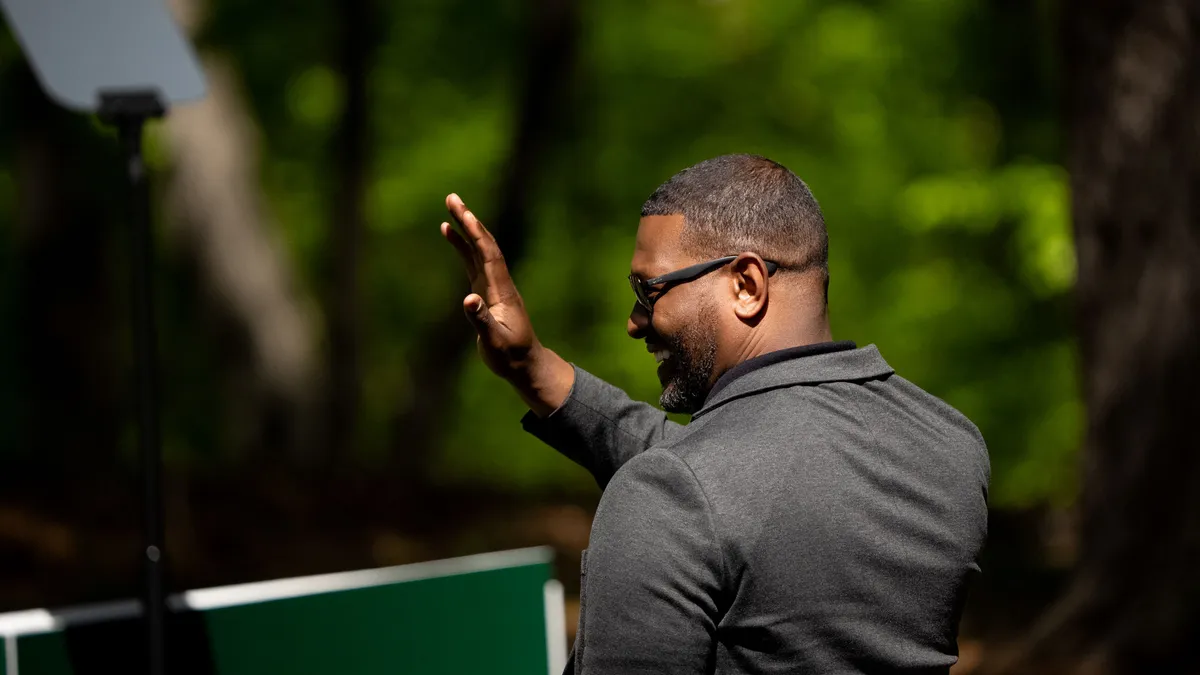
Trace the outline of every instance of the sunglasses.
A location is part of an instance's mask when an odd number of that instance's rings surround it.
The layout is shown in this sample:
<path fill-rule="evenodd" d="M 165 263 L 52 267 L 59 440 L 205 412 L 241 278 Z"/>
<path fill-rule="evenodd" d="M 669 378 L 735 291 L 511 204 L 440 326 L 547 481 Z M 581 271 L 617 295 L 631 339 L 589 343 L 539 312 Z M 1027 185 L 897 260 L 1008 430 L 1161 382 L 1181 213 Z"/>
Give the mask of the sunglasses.
<path fill-rule="evenodd" d="M 664 275 L 644 281 L 631 273 L 628 278 L 638 303 L 648 314 L 652 313 L 653 305 L 660 298 L 672 287 L 690 282 L 716 270 L 736 260 L 738 256 L 734 255 L 692 265 Z M 769 261 L 764 261 L 769 275 L 774 273 L 778 267 L 777 263 Z"/>

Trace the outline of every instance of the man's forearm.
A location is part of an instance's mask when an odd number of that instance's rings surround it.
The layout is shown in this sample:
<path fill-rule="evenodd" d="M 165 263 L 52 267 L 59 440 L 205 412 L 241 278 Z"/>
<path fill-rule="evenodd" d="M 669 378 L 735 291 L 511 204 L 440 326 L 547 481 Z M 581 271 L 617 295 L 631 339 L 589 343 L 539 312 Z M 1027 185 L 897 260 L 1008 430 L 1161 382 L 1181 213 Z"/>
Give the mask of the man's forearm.
<path fill-rule="evenodd" d="M 570 394 L 574 383 L 575 373 L 574 367 L 551 350 L 539 344 L 531 353 L 528 363 L 507 380 L 534 414 L 543 419 L 561 407 Z"/>

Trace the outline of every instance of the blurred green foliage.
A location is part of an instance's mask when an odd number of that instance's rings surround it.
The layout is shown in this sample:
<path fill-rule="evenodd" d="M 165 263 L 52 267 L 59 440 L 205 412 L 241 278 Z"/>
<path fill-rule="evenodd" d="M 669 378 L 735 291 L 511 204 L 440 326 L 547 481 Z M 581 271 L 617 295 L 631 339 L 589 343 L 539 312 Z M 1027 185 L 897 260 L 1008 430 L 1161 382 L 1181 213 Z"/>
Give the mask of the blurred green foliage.
<path fill-rule="evenodd" d="M 1066 177 L 1060 163 L 1044 3 L 970 0 L 669 0 L 651 3 L 612 0 L 584 3 L 578 63 L 567 90 L 568 101 L 538 173 L 525 254 L 514 272 L 543 343 L 643 400 L 657 400 L 653 359 L 623 332 L 632 300 L 625 280 L 641 203 L 658 184 L 687 165 L 726 152 L 758 152 L 783 163 L 807 181 L 823 205 L 831 237 L 831 308 L 836 338 L 876 344 L 900 374 L 959 408 L 978 424 L 992 451 L 992 504 L 1008 506 L 1072 499 L 1081 420 L 1069 299 L 1074 272 Z M 466 287 L 457 259 L 437 234 L 446 193 L 458 192 L 486 222 L 499 200 L 498 189 L 513 137 L 532 3 L 413 0 L 377 5 L 375 61 L 369 79 L 371 161 L 367 194 L 368 231 L 361 271 L 364 313 L 363 393 L 357 461 L 372 465 L 406 449 L 394 415 L 423 393 L 410 376 L 436 318 L 459 306 Z M 305 288 L 317 297 L 326 283 L 332 174 L 329 144 L 343 106 L 344 86 L 333 57 L 332 3 L 300 0 L 286 6 L 240 0 L 213 0 L 201 48 L 232 58 L 263 137 L 262 185 Z M 520 431 L 521 402 L 473 358 L 461 376 L 452 419 L 436 449 L 429 480 L 529 491 L 563 484 L 593 490 L 587 474 Z M 228 462 L 212 411 L 221 409 L 202 338 L 191 337 L 187 405 L 165 430 L 174 461 Z M 165 332 L 186 341 L 187 318 L 167 309 Z M 0 211 L 10 210 L 12 195 L 0 189 Z M 8 185 L 8 169 L 0 164 L 0 188 Z M 469 349 L 469 326 L 456 336 Z"/>

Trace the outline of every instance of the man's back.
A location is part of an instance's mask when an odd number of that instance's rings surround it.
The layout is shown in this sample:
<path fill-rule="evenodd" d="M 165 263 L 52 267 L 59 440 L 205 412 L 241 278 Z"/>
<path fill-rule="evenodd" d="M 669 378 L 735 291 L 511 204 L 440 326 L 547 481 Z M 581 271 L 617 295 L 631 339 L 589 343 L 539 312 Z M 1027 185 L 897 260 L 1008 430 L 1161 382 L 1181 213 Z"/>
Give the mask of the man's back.
<path fill-rule="evenodd" d="M 809 672 L 917 672 L 942 669 L 954 663 L 956 630 L 969 574 L 978 570 L 975 559 L 986 533 L 987 456 L 981 439 L 965 418 L 896 375 L 865 382 L 835 382 L 774 389 L 728 403 L 695 421 L 688 432 L 663 449 L 677 453 L 694 471 L 710 501 L 733 586 L 728 607 L 717 629 L 716 672 L 766 671 Z"/>
<path fill-rule="evenodd" d="M 674 430 L 628 461 L 613 476 L 597 513 L 587 562 L 576 671 L 637 672 L 664 657 L 644 650 L 705 645 L 702 670 L 716 673 L 789 672 L 817 673 L 944 672 L 955 662 L 957 626 L 965 591 L 986 533 L 987 453 L 978 431 L 964 416 L 895 374 L 873 348 L 788 360 L 743 375 L 716 394 L 687 427 Z M 584 401 L 630 438 L 652 418 L 638 419 L 624 399 Z M 648 595 L 655 599 L 643 604 L 630 599 Z M 663 631 L 660 642 L 646 639 L 656 631 Z"/>

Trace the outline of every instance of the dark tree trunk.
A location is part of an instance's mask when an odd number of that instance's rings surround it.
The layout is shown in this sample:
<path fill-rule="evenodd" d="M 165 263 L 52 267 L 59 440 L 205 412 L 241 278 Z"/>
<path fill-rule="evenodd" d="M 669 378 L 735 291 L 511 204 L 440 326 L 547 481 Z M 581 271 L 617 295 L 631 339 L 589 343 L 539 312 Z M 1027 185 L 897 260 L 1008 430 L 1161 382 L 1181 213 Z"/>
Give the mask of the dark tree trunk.
<path fill-rule="evenodd" d="M 580 9 L 578 0 L 533 0 L 529 45 L 513 145 L 501 178 L 499 207 L 490 226 L 507 260 L 521 260 L 528 238 L 527 224 L 530 206 L 546 151 L 569 108 L 569 85 L 576 61 L 580 25 Z"/>
<path fill-rule="evenodd" d="M 1067 162 L 1071 176 L 1078 259 L 1078 324 L 1087 418 L 1079 554 L 1074 579 L 1063 599 L 1047 616 L 1011 672 L 1188 673 L 1200 671 L 1200 449 L 1195 429 L 1200 407 L 1200 239 L 1200 3 L 1186 0 L 1069 0 L 1063 9 Z"/>
<path fill-rule="evenodd" d="M 340 125 L 333 139 L 335 193 L 333 199 L 331 262 L 332 280 L 327 311 L 330 344 L 329 429 L 325 462 L 335 463 L 356 446 L 357 420 L 360 408 L 362 324 L 359 279 L 362 243 L 365 232 L 364 204 L 369 157 L 368 152 L 369 117 L 367 83 L 374 43 L 371 0 L 341 0 L 337 3 L 340 26 L 338 52 L 339 71 L 344 79 L 345 100 Z"/>
<path fill-rule="evenodd" d="M 488 228 L 495 236 L 509 266 L 515 267 L 523 257 L 529 234 L 527 228 L 530 207 L 548 148 L 568 109 L 570 77 L 575 68 L 580 24 L 579 0 L 532 0 L 528 46 L 512 146 L 500 180 L 498 206 L 493 217 L 480 214 Z M 414 364 L 412 379 L 420 389 L 412 407 L 397 418 L 395 463 L 406 478 L 418 483 L 425 474 L 427 463 L 452 403 L 465 357 L 475 342 L 459 304 L 455 304 L 428 329 L 426 343 L 418 350 L 419 361 Z"/>
<path fill-rule="evenodd" d="M 49 102 L 27 68 L 20 67 L 11 79 L 15 115 L 16 231 L 18 258 L 17 295 L 19 343 L 18 373 L 23 403 L 21 452 L 32 464 L 29 469 L 43 468 L 58 476 L 84 481 L 94 474 L 118 472 L 116 440 L 123 417 L 119 398 L 125 391 L 114 369 L 118 326 L 115 322 L 108 251 L 110 234 L 109 205 L 98 196 L 113 185 L 106 177 L 120 175 L 120 162 L 113 153 L 110 166 L 96 167 L 96 143 L 80 136 L 86 123 Z"/>

